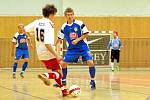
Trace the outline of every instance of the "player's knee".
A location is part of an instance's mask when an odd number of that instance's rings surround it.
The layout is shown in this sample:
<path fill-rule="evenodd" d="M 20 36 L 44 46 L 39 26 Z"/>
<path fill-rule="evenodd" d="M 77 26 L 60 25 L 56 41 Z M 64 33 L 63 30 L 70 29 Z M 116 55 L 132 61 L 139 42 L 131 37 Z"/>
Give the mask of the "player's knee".
<path fill-rule="evenodd" d="M 13 61 L 16 63 L 17 63 L 20 61 L 18 60 Z"/>
<path fill-rule="evenodd" d="M 111 62 L 114 62 L 114 59 L 111 59 Z"/>
<path fill-rule="evenodd" d="M 68 65 L 66 62 L 62 62 L 61 65 L 62 68 L 67 68 L 67 64 Z"/>
<path fill-rule="evenodd" d="M 62 71 L 60 70 L 58 70 L 56 71 L 62 75 Z"/>
<path fill-rule="evenodd" d="M 119 60 L 117 60 L 117 63 L 119 63 Z"/>
<path fill-rule="evenodd" d="M 56 77 L 56 79 L 62 79 L 62 74 L 57 71 L 58 72 L 52 72 L 55 73 Z"/>
<path fill-rule="evenodd" d="M 89 67 L 93 67 L 94 65 L 94 64 L 93 60 L 89 60 L 88 62 L 87 60 L 87 63 Z"/>
<path fill-rule="evenodd" d="M 28 62 L 29 60 L 27 57 L 25 60 L 24 58 L 24 62 Z"/>

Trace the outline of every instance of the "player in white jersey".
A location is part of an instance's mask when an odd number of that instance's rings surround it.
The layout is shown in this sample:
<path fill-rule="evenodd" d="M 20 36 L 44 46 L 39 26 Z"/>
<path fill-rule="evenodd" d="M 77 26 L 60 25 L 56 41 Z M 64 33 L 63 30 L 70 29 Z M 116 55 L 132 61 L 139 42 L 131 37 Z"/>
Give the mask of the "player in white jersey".
<path fill-rule="evenodd" d="M 61 72 L 60 74 L 61 67 L 60 69 L 59 61 L 62 60 L 62 57 L 58 55 L 57 54 L 54 49 L 54 23 L 52 22 L 54 18 L 55 13 L 56 15 L 57 10 L 54 5 L 46 5 L 42 10 L 43 14 L 43 18 L 39 19 L 40 20 L 35 20 L 35 21 L 26 26 L 25 25 L 25 30 L 28 34 L 32 32 L 36 33 L 35 34 L 36 49 L 37 49 L 38 58 L 43 62 L 47 69 L 51 69 L 52 71 L 48 73 L 40 74 L 38 76 L 46 85 L 50 85 L 50 83 L 49 79 L 55 79 L 55 81 L 59 84 L 62 91 L 63 96 L 69 95 L 68 94 L 68 92 L 63 85 L 61 81 L 62 77 Z M 32 35 L 31 33 L 30 36 Z"/>

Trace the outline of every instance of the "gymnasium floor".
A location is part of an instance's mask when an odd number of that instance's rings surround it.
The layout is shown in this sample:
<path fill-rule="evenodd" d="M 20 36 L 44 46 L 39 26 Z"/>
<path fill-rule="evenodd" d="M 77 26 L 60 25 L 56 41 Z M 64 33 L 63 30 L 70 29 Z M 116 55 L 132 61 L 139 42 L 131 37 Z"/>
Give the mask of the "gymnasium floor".
<path fill-rule="evenodd" d="M 68 81 L 68 87 L 73 84 L 80 85 L 82 94 L 78 97 L 74 98 L 70 96 L 66 97 L 61 97 L 60 90 L 51 86 L 50 87 L 46 86 L 42 83 L 42 81 L 37 78 L 37 74 L 42 73 L 47 71 L 43 70 L 31 70 L 26 72 L 25 74 L 25 78 L 21 79 L 19 76 L 19 72 L 17 72 L 17 77 L 16 79 L 12 79 L 12 74 L 11 70 L 0 70 L 0 100 L 150 100 L 150 71 L 122 71 L 118 72 L 104 71 L 99 71 L 102 69 L 98 69 L 96 76 L 97 85 L 97 89 L 92 91 L 89 86 L 89 79 L 88 70 L 80 69 L 82 70 L 69 70 Z M 51 82 L 54 83 L 54 81 Z"/>

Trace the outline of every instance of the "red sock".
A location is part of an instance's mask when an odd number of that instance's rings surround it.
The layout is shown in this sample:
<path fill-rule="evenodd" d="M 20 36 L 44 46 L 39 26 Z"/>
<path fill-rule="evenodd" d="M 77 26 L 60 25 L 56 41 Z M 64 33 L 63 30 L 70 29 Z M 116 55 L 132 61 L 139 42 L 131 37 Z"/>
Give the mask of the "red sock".
<path fill-rule="evenodd" d="M 62 77 L 61 73 L 57 72 L 59 73 L 59 78 L 55 79 L 55 80 L 57 83 L 57 85 L 58 83 L 61 88 L 63 86 L 62 81 Z"/>
<path fill-rule="evenodd" d="M 63 86 L 62 81 L 62 77 L 61 73 L 60 73 L 56 71 L 52 71 L 51 73 L 48 73 L 48 78 L 51 79 L 55 79 L 55 80 L 57 83 L 57 85 L 58 83 L 61 88 Z"/>
<path fill-rule="evenodd" d="M 52 73 L 48 73 L 48 78 L 51 79 L 56 79 L 57 76 L 55 75 L 58 73 L 54 72 L 50 72 Z"/>

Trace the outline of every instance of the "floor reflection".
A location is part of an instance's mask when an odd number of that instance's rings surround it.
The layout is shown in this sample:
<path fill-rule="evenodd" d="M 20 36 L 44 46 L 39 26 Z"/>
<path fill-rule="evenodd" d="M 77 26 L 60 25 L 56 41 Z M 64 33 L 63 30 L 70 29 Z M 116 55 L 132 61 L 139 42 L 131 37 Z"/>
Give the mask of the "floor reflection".
<path fill-rule="evenodd" d="M 28 91 L 25 81 L 21 80 L 23 81 L 19 81 L 13 80 L 13 84 L 14 96 L 15 99 L 13 100 L 29 100 L 29 95 L 27 95 L 28 93 Z"/>
<path fill-rule="evenodd" d="M 120 91 L 120 80 L 118 75 L 120 74 L 114 72 L 110 72 L 110 84 L 111 92 L 110 90 L 112 99 L 110 100 L 121 100 Z"/>

